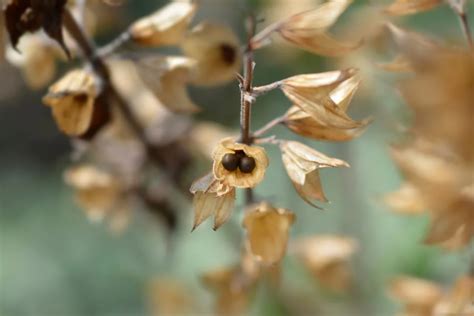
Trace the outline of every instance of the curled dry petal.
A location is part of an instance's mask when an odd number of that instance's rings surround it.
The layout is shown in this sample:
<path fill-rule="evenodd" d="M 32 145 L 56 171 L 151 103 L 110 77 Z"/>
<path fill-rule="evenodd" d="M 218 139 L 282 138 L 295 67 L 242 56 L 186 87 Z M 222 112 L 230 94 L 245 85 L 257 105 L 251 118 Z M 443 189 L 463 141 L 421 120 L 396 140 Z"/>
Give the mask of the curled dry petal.
<path fill-rule="evenodd" d="M 398 191 L 389 193 L 390 194 L 385 195 L 384 200 L 387 205 L 391 207 L 394 211 L 406 214 L 416 214 L 424 212 L 427 208 L 426 202 L 423 199 L 417 187 L 410 183 L 406 182 L 407 183 L 402 184 Z"/>
<path fill-rule="evenodd" d="M 269 163 L 265 150 L 259 146 L 251 146 L 241 143 L 237 143 L 231 138 L 227 138 L 222 140 L 213 153 L 213 173 L 215 178 L 232 187 L 245 188 L 252 188 L 262 181 Z M 243 151 L 245 155 L 254 159 L 255 161 L 255 167 L 251 173 L 244 173 L 238 168 L 233 171 L 226 170 L 223 165 L 222 162 L 223 157 L 227 154 L 233 154 L 238 151 Z"/>
<path fill-rule="evenodd" d="M 214 215 L 214 224 L 213 229 L 216 230 L 229 219 L 235 204 L 235 189 L 214 178 L 213 174 L 210 173 L 195 181 L 190 188 L 190 192 L 194 194 L 193 203 L 194 211 L 195 215 L 194 219 L 193 230 L 205 220 L 212 215 Z"/>
<path fill-rule="evenodd" d="M 442 0 L 396 0 L 385 9 L 384 12 L 393 15 L 402 15 L 413 14 L 429 10 L 437 6 L 442 3 Z"/>
<path fill-rule="evenodd" d="M 174 112 L 195 112 L 199 110 L 198 106 L 194 104 L 188 95 L 187 90 L 187 85 L 192 74 L 191 75 L 195 62 L 185 57 L 173 56 L 155 56 L 141 59 L 137 64 L 137 69 L 140 76 L 145 84 L 154 94 L 163 106 Z"/>
<path fill-rule="evenodd" d="M 260 261 L 266 265 L 274 264 L 280 261 L 285 254 L 288 240 L 289 230 L 295 219 L 295 215 L 289 210 L 278 208 L 274 208 L 267 203 L 263 203 L 249 207 L 245 214 L 243 225 L 247 231 L 247 238 L 250 248 L 251 253 Z"/>
<path fill-rule="evenodd" d="M 329 236 L 322 236 L 306 237 L 295 240 L 290 247 L 290 251 L 297 256 L 321 283 L 336 290 L 344 290 L 349 286 L 351 278 L 348 262 L 349 258 L 357 251 L 358 245 L 354 239 L 338 236 Z"/>
<path fill-rule="evenodd" d="M 349 165 L 345 162 L 341 160 L 329 157 L 301 143 L 293 141 L 285 141 L 280 144 L 280 149 L 282 153 L 282 159 L 286 170 L 297 192 L 305 201 L 314 206 L 318 207 L 312 203 L 312 200 L 327 201 L 322 188 L 319 175 L 319 168 L 336 167 L 348 167 Z"/>
<path fill-rule="evenodd" d="M 230 28 L 224 25 L 217 24 L 206 22 L 202 22 L 193 28 L 185 37 L 181 45 L 185 55 L 197 61 L 196 68 L 192 80 L 192 84 L 207 86 L 221 84 L 233 80 L 240 67 L 241 57 L 238 38 Z"/>
<path fill-rule="evenodd" d="M 67 170 L 64 175 L 65 182 L 76 190 L 76 198 L 78 203 L 86 212 L 90 220 L 97 221 L 102 220 L 105 215 L 116 205 L 119 199 L 121 191 L 118 180 L 110 174 L 90 165 L 80 165 Z"/>
<path fill-rule="evenodd" d="M 98 94 L 98 90 L 96 80 L 93 74 L 83 70 L 73 70 L 67 74 L 57 82 L 50 87 L 48 93 L 43 99 L 43 103 L 52 108 L 54 118 L 59 128 L 66 134 L 72 136 L 79 136 L 87 132 L 91 124 L 93 116 L 95 100 Z"/>
<path fill-rule="evenodd" d="M 389 289 L 391 295 L 405 305 L 406 312 L 411 315 L 411 312 L 417 311 L 424 312 L 420 315 L 432 315 L 432 311 L 434 307 L 440 299 L 442 295 L 442 289 L 436 284 L 429 281 L 407 276 L 402 276 L 396 278 L 390 282 Z"/>
<path fill-rule="evenodd" d="M 472 296 L 474 289 L 474 277 L 470 276 L 462 276 L 457 279 L 452 288 L 441 300 L 436 306 L 434 312 L 433 316 L 454 315 L 471 315 L 474 311 L 472 303 Z"/>
<path fill-rule="evenodd" d="M 345 69 L 347 70 L 325 72 L 325 73 L 299 75 L 282 80 L 281 89 L 292 102 L 302 110 L 308 114 L 321 125 L 343 129 L 352 129 L 367 125 L 367 122 L 358 122 L 351 119 L 346 113 L 347 108 L 350 101 L 355 90 L 359 84 L 357 80 L 352 79 L 356 72 L 354 69 Z"/>
<path fill-rule="evenodd" d="M 345 141 L 350 140 L 360 135 L 371 121 L 371 118 L 359 122 L 361 126 L 352 128 L 340 128 L 332 126 L 331 116 L 321 117 L 317 120 L 299 107 L 294 105 L 286 112 L 284 124 L 292 131 L 300 135 L 318 140 L 341 141 Z M 331 91 L 329 95 L 331 99 L 341 111 L 346 111 L 361 81 L 355 76 L 344 81 Z"/>
<path fill-rule="evenodd" d="M 350 0 L 332 0 L 323 4 L 316 9 L 303 12 L 292 16 L 286 20 L 278 24 L 277 30 L 283 38 L 301 48 L 309 51 L 313 53 L 329 56 L 339 56 L 355 49 L 362 43 L 343 43 L 336 40 L 326 33 L 327 29 L 335 23 L 338 17 L 342 14 L 352 1 Z"/>
<path fill-rule="evenodd" d="M 176 0 L 148 16 L 141 18 L 131 25 L 129 30 L 133 40 L 141 45 L 152 46 L 177 45 L 181 42 L 183 38 L 188 26 L 192 19 L 197 9 L 197 4 L 193 1 L 184 0 L 182 1 Z"/>

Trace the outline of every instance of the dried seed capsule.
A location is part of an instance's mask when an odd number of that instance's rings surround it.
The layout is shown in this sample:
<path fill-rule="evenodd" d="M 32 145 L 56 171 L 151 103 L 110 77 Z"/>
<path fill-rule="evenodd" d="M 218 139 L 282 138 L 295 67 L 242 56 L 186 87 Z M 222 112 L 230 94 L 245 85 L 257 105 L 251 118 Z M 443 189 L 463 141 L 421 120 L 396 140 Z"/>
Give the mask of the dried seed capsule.
<path fill-rule="evenodd" d="M 240 160 L 240 158 L 237 154 L 229 153 L 227 155 L 226 153 L 222 159 L 222 164 L 225 169 L 229 171 L 234 171 L 238 168 Z"/>
<path fill-rule="evenodd" d="M 251 157 L 245 156 L 240 159 L 239 165 L 239 169 L 240 169 L 242 173 L 250 173 L 254 170 L 256 165 L 255 160 L 255 159 Z"/>

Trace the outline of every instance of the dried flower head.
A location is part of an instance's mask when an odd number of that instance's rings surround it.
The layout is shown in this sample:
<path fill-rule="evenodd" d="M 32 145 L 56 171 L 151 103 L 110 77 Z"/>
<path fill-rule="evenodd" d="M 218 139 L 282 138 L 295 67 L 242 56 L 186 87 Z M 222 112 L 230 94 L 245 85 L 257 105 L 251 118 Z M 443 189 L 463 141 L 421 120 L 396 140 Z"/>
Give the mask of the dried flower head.
<path fill-rule="evenodd" d="M 239 42 L 238 38 L 230 28 L 224 25 L 202 22 L 193 28 L 186 36 L 181 44 L 181 47 L 185 55 L 197 61 L 195 72 L 192 79 L 192 83 L 205 86 L 221 84 L 233 80 L 240 67 L 241 61 Z"/>
<path fill-rule="evenodd" d="M 152 46 L 178 45 L 182 40 L 189 24 L 191 21 L 197 9 L 197 4 L 191 0 L 177 0 L 172 2 L 148 16 L 142 18 L 138 20 L 131 25 L 129 30 L 133 40 L 141 45 Z"/>
<path fill-rule="evenodd" d="M 120 183 L 116 177 L 91 165 L 78 165 L 67 170 L 64 175 L 65 182 L 76 190 L 76 198 L 78 203 L 86 212 L 90 220 L 95 221 L 100 221 L 116 206 L 119 199 L 120 199 L 121 189 Z"/>
<path fill-rule="evenodd" d="M 297 192 L 305 201 L 314 206 L 312 200 L 316 200 L 325 202 L 327 200 L 324 194 L 322 186 L 320 182 L 319 169 L 331 167 L 348 167 L 349 165 L 345 162 L 341 160 L 329 157 L 301 143 L 293 141 L 285 141 L 281 143 L 280 148 L 282 155 L 282 159 L 287 172 Z"/>
<path fill-rule="evenodd" d="M 53 79 L 56 72 L 56 63 L 57 49 L 45 41 L 44 37 L 39 34 L 27 34 L 22 37 L 18 44 L 18 50 L 22 53 L 20 53 L 12 47 L 7 47 L 6 54 L 7 61 L 21 69 L 24 78 L 29 87 L 35 89 L 39 89 L 44 87 Z"/>
<path fill-rule="evenodd" d="M 210 173 L 195 181 L 190 188 L 190 192 L 194 194 L 193 205 L 195 215 L 194 219 L 193 230 L 198 226 L 206 219 L 212 215 L 214 215 L 214 224 L 213 229 L 216 230 L 229 219 L 230 216 L 234 207 L 235 199 L 235 189 L 217 179 L 215 179 L 213 174 Z"/>
<path fill-rule="evenodd" d="M 194 61 L 188 58 L 179 56 L 156 56 L 154 57 L 147 57 L 140 60 L 137 64 L 137 69 L 140 76 L 145 84 L 154 94 L 163 106 L 174 112 L 183 112 L 190 113 L 198 111 L 199 107 L 195 105 L 188 95 L 187 90 L 187 85 L 190 81 L 195 63 Z"/>
<path fill-rule="evenodd" d="M 54 118 L 59 128 L 66 134 L 72 136 L 80 136 L 87 132 L 91 124 L 93 117 L 95 100 L 98 94 L 98 85 L 95 76 L 91 73 L 81 69 L 77 69 L 69 72 L 62 78 L 50 87 L 48 93 L 43 99 L 44 103 L 52 108 Z"/>
<path fill-rule="evenodd" d="M 42 28 L 47 35 L 59 43 L 69 57 L 69 52 L 63 40 L 62 25 L 63 13 L 67 0 L 33 1 L 35 0 L 11 0 L 5 8 L 5 22 L 7 30 L 10 36 L 10 41 L 15 49 L 21 36 L 28 32 L 34 32 Z"/>
<path fill-rule="evenodd" d="M 339 56 L 347 53 L 359 47 L 361 43 L 346 43 L 337 41 L 327 33 L 327 30 L 336 22 L 338 18 L 346 9 L 353 0 L 330 0 L 315 9 L 303 12 L 292 16 L 280 23 L 277 30 L 283 38 L 297 46 L 313 53 L 328 56 Z"/>
<path fill-rule="evenodd" d="M 247 232 L 247 240 L 250 252 L 259 261 L 265 265 L 275 264 L 281 260 L 285 254 L 289 235 L 289 230 L 295 219 L 295 214 L 288 210 L 280 208 L 275 208 L 265 202 L 251 206 L 245 211 L 245 216 L 243 221 L 243 225 Z"/>
<path fill-rule="evenodd" d="M 298 239 L 292 242 L 290 248 L 291 253 L 295 254 L 321 283 L 330 288 L 339 291 L 346 290 L 349 286 L 351 282 L 351 273 L 348 264 L 349 260 L 358 248 L 357 242 L 353 239 L 339 236 L 322 236 L 306 237 Z"/>
<path fill-rule="evenodd" d="M 251 146 L 240 143 L 236 143 L 232 138 L 226 138 L 219 143 L 213 154 L 213 171 L 215 178 L 232 187 L 243 188 L 250 188 L 254 187 L 263 180 L 267 168 L 269 163 L 265 150 L 261 147 L 257 146 Z"/>
<path fill-rule="evenodd" d="M 401 315 L 424 316 L 433 315 L 433 309 L 439 301 L 442 295 L 441 288 L 436 284 L 432 282 L 412 277 L 402 276 L 404 277 L 398 277 L 391 281 L 389 289 L 392 296 L 404 304 L 404 311 Z"/>

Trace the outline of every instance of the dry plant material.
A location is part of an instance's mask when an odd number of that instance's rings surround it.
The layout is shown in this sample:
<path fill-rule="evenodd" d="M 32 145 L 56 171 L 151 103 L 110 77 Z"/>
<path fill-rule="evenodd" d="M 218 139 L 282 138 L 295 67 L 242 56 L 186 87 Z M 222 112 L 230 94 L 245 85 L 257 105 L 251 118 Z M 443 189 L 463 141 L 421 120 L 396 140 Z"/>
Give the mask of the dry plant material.
<path fill-rule="evenodd" d="M 390 294 L 404 305 L 403 312 L 404 313 L 396 314 L 401 316 L 405 315 L 416 316 L 426 316 L 433 315 L 433 311 L 436 305 L 442 297 L 442 290 L 436 283 L 416 278 L 405 276 L 398 277 L 391 281 L 389 288 Z"/>
<path fill-rule="evenodd" d="M 213 153 L 213 173 L 215 178 L 232 187 L 243 188 L 252 188 L 262 181 L 269 163 L 265 150 L 261 147 L 257 146 L 250 146 L 241 143 L 237 143 L 232 139 L 228 138 L 221 141 Z"/>
<path fill-rule="evenodd" d="M 187 287 L 176 280 L 165 278 L 156 278 L 151 283 L 149 287 L 149 300 L 151 312 L 153 316 L 166 315 L 187 315 L 196 312 L 196 304 Z"/>
<path fill-rule="evenodd" d="M 288 174 L 297 192 L 305 201 L 314 206 L 313 201 L 315 200 L 325 202 L 327 201 L 320 180 L 319 169 L 331 167 L 350 167 L 347 163 L 341 160 L 329 157 L 301 143 L 293 141 L 285 141 L 281 143 L 280 148 L 282 155 L 282 160 Z"/>
<path fill-rule="evenodd" d="M 413 14 L 429 10 L 443 3 L 443 0 L 396 0 L 386 8 L 385 8 L 384 12 L 393 15 L 402 15 Z"/>
<path fill-rule="evenodd" d="M 205 220 L 212 215 L 214 215 L 214 224 L 213 229 L 216 230 L 229 219 L 230 216 L 234 207 L 235 199 L 235 189 L 232 187 L 215 178 L 213 174 L 210 173 L 195 181 L 189 190 L 194 194 L 193 200 L 194 218 L 193 230 Z"/>
<path fill-rule="evenodd" d="M 90 127 L 93 119 L 95 104 L 95 100 L 98 94 L 98 85 L 93 74 L 84 70 L 73 70 L 67 74 L 57 82 L 51 86 L 47 94 L 43 99 L 44 103 L 52 108 L 53 115 L 56 122 L 61 131 L 70 136 L 80 136 L 86 133 Z"/>
<path fill-rule="evenodd" d="M 157 46 L 178 45 L 182 40 L 189 24 L 191 21 L 197 9 L 197 4 L 191 0 L 176 0 L 161 8 L 152 14 L 138 20 L 131 25 L 129 31 L 133 41 L 139 44 L 147 46 Z"/>
<path fill-rule="evenodd" d="M 283 257 L 286 251 L 289 235 L 289 230 L 295 219 L 295 214 L 288 210 L 280 208 L 275 208 L 265 202 L 251 206 L 245 211 L 245 216 L 243 221 L 243 225 L 247 232 L 247 240 L 250 252 L 256 259 L 264 265 L 271 265 L 280 261 Z"/>
<path fill-rule="evenodd" d="M 324 126 L 342 129 L 350 129 L 359 128 L 367 125 L 367 121 L 359 122 L 352 120 L 346 113 L 347 108 L 351 98 L 358 85 L 357 81 L 351 81 L 356 72 L 353 68 L 346 70 L 325 72 L 325 73 L 298 75 L 282 80 L 281 85 L 281 89 L 290 100 L 298 107 L 318 123 Z"/>
<path fill-rule="evenodd" d="M 474 132 L 472 121 L 474 114 L 472 103 L 474 96 L 473 84 L 474 80 L 474 57 L 470 51 L 445 46 L 426 39 L 420 35 L 408 32 L 394 26 L 389 26 L 403 56 L 409 61 L 413 77 L 401 83 L 401 93 L 416 116 L 411 131 L 412 139 L 394 148 L 393 156 L 406 179 L 406 183 L 399 192 L 388 196 L 387 201 L 398 210 L 404 213 L 417 213 L 423 210 L 429 213 L 432 219 L 431 226 L 426 239 L 427 243 L 440 245 L 449 249 L 456 249 L 468 245 L 474 234 L 474 218 L 472 214 L 474 203 L 472 168 L 474 164 L 474 153 L 471 136 Z"/>
<path fill-rule="evenodd" d="M 456 315 L 472 315 L 474 311 L 472 304 L 472 294 L 474 290 L 474 280 L 472 276 L 462 276 L 457 279 L 452 287 L 443 293 L 441 287 L 435 283 L 425 280 L 406 276 L 402 276 L 393 280 L 390 284 L 389 288 L 391 295 L 404 305 L 403 312 L 396 315 L 405 316 L 433 316 Z"/>
<path fill-rule="evenodd" d="M 321 284 L 336 291 L 343 291 L 348 289 L 351 283 L 351 273 L 349 265 L 349 260 L 356 251 L 358 247 L 357 243 L 354 239 L 338 236 L 322 235 L 318 236 L 306 237 L 297 239 L 292 242 L 290 248 L 291 253 L 301 260 L 308 269 Z"/>
<path fill-rule="evenodd" d="M 181 44 L 181 47 L 185 55 L 197 61 L 192 80 L 193 84 L 205 86 L 222 84 L 234 79 L 240 67 L 241 59 L 239 41 L 237 37 L 231 29 L 224 25 L 207 22 L 202 22 L 196 26 L 186 35 Z"/>
<path fill-rule="evenodd" d="M 286 40 L 301 48 L 313 53 L 328 56 L 340 56 L 352 51 L 360 46 L 360 42 L 350 43 L 340 42 L 327 33 L 327 30 L 336 22 L 338 18 L 346 9 L 352 1 L 350 0 L 331 0 L 319 6 L 318 8 L 294 15 L 280 23 L 277 28 L 277 32 Z"/>
<path fill-rule="evenodd" d="M 28 32 L 32 33 L 42 28 L 48 36 L 57 41 L 68 56 L 69 52 L 64 42 L 62 30 L 62 19 L 63 11 L 67 1 L 65 0 L 39 1 L 31 0 L 10 0 L 4 10 L 5 14 L 5 22 L 7 30 L 10 36 L 10 41 L 15 49 L 21 36 Z"/>

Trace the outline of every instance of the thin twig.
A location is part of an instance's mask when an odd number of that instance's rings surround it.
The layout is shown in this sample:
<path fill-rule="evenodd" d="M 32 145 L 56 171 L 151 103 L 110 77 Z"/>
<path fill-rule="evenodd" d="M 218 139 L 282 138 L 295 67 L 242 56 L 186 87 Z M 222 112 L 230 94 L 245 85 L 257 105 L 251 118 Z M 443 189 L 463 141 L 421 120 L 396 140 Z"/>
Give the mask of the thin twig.
<path fill-rule="evenodd" d="M 270 84 L 253 88 L 252 92 L 254 97 L 257 97 L 267 93 L 271 91 L 281 87 L 282 83 L 282 81 L 277 81 Z"/>
<path fill-rule="evenodd" d="M 469 45 L 470 49 L 474 49 L 474 43 L 472 37 L 469 23 L 467 15 L 465 12 L 461 12 L 463 13 L 458 13 L 459 19 L 460 19 L 461 27 Z"/>
<path fill-rule="evenodd" d="M 274 127 L 281 123 L 285 122 L 286 118 L 287 118 L 286 114 L 285 114 L 270 121 L 262 127 L 253 133 L 253 137 L 256 138 L 260 137 L 266 133 Z"/>
<path fill-rule="evenodd" d="M 123 32 L 117 37 L 109 43 L 97 49 L 96 55 L 101 57 L 102 58 L 108 57 L 114 53 L 118 50 L 124 45 L 129 42 L 131 38 L 131 33 L 127 30 Z"/>
<path fill-rule="evenodd" d="M 66 29 L 77 43 L 84 55 L 85 59 L 89 61 L 97 75 L 101 78 L 104 87 L 104 91 L 114 100 L 119 110 L 131 128 L 146 150 L 149 161 L 156 166 L 161 167 L 165 164 L 159 152 L 159 148 L 149 141 L 145 131 L 138 118 L 124 98 L 119 93 L 111 82 L 109 69 L 102 57 L 98 54 L 94 44 L 86 35 L 75 19 L 69 11 L 65 10 L 63 14 L 63 22 Z M 163 169 L 170 181 L 174 182 L 181 191 L 187 195 L 190 195 L 186 186 L 179 182 L 175 175 L 173 170 L 168 170 L 168 167 Z"/>

